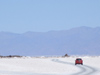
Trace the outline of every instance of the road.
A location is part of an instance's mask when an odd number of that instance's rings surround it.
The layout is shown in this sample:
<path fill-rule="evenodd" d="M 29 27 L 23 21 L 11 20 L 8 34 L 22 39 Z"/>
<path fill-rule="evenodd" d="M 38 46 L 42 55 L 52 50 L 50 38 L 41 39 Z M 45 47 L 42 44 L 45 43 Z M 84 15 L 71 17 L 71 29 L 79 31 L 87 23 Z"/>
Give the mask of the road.
<path fill-rule="evenodd" d="M 94 74 L 98 71 L 96 69 L 90 66 L 86 65 L 75 65 L 74 63 L 63 61 L 59 59 L 52 59 L 51 61 L 55 63 L 57 63 L 69 65 L 79 68 L 79 69 L 80 70 L 75 73 L 69 74 L 72 75 L 96 75 Z M 33 73 L 29 73 L 25 72 L 27 73 L 23 72 L 16 72 L 12 71 L 14 72 L 9 71 L 5 71 L 1 70 L 0 73 L 0 75 L 68 75 L 66 74 L 43 74 Z"/>
<path fill-rule="evenodd" d="M 94 75 L 94 74 L 97 70 L 94 68 L 90 66 L 84 65 L 75 65 L 74 63 L 66 62 L 62 61 L 58 59 L 52 59 L 52 61 L 59 63 L 72 65 L 73 66 L 77 67 L 82 71 L 80 71 L 76 73 L 70 75 Z"/>

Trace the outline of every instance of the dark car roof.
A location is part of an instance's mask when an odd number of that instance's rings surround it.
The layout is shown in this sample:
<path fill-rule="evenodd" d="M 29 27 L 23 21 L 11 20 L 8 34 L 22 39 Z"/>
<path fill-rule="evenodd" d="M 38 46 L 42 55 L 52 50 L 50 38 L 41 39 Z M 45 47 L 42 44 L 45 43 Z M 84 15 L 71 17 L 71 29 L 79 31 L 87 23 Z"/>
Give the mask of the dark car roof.
<path fill-rule="evenodd" d="M 81 58 L 77 58 L 75 59 L 80 59 L 83 60 Z"/>

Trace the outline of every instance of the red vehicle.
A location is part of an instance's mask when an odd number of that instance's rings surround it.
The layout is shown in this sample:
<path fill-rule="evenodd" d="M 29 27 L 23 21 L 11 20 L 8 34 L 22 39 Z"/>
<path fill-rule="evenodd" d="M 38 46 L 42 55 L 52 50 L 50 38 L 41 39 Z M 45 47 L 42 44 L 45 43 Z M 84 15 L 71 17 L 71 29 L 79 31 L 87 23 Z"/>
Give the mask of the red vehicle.
<path fill-rule="evenodd" d="M 75 65 L 79 64 L 83 65 L 83 60 L 81 58 L 77 58 L 75 61 Z"/>

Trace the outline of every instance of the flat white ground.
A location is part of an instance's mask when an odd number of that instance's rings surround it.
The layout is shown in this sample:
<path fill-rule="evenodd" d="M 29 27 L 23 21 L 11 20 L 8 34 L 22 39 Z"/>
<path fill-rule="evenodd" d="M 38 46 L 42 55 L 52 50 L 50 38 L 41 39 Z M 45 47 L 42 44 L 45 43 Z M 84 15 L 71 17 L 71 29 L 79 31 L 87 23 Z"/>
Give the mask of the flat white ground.
<path fill-rule="evenodd" d="M 60 57 L 59 58 L 53 57 L 51 58 L 1 58 L 0 61 L 0 75 L 100 75 L 100 57 L 81 57 L 83 60 L 83 65 L 75 65 L 75 59 L 78 57 L 68 57 L 64 58 Z"/>

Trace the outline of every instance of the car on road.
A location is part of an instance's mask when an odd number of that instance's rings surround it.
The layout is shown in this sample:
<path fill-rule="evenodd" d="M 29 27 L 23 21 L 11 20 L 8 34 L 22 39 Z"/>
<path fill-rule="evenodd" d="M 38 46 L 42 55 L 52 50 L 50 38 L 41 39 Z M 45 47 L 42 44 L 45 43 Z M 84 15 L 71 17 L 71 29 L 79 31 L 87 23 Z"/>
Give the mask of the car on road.
<path fill-rule="evenodd" d="M 79 64 L 83 65 L 83 60 L 81 58 L 77 58 L 75 61 L 75 65 Z"/>

